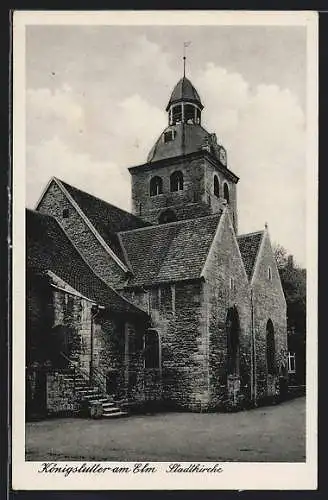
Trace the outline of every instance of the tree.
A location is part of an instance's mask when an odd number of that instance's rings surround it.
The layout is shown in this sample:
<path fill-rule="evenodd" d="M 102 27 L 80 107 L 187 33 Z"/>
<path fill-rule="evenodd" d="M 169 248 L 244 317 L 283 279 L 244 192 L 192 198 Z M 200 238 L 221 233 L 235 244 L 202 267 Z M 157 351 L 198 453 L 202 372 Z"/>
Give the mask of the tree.
<path fill-rule="evenodd" d="M 306 328 L 306 270 L 294 264 L 292 256 L 288 254 L 285 248 L 280 245 L 274 245 L 274 252 L 287 305 L 287 316 L 288 346 L 290 351 L 296 353 L 297 358 L 298 374 L 297 384 L 305 385 L 305 350 Z"/>

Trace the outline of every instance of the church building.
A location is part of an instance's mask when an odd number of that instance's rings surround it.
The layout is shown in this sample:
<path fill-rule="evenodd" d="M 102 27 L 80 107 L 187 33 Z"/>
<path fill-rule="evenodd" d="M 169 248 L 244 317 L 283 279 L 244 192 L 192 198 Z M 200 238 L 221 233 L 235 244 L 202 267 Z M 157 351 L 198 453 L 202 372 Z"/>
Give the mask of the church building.
<path fill-rule="evenodd" d="M 197 412 L 248 408 L 278 398 L 282 380 L 286 378 L 287 352 L 286 304 L 267 228 L 248 234 L 238 234 L 237 189 L 239 178 L 230 169 L 226 150 L 214 133 L 208 133 L 202 125 L 203 104 L 197 90 L 185 76 L 175 86 L 166 108 L 168 123 L 149 153 L 145 164 L 130 167 L 132 198 L 132 213 L 126 212 L 57 178 L 50 179 L 34 211 L 26 210 L 27 310 L 26 326 L 27 344 L 27 409 L 42 406 L 45 414 L 78 411 L 87 407 L 92 415 L 107 417 L 124 415 L 129 411 L 147 409 L 177 409 Z"/>

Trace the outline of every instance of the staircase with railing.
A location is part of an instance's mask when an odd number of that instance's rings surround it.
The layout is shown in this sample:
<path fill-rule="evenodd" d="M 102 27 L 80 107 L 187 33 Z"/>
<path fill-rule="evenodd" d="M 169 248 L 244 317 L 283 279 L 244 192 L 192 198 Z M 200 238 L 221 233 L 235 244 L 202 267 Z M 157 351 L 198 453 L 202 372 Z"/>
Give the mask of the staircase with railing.
<path fill-rule="evenodd" d="M 118 418 L 127 416 L 128 412 L 123 407 L 122 403 L 117 403 L 112 396 L 105 393 L 102 388 L 103 386 L 103 375 L 94 366 L 92 370 L 91 375 L 85 370 L 78 366 L 63 353 L 60 353 L 62 358 L 66 361 L 69 369 L 65 377 L 69 381 L 73 383 L 74 396 L 80 404 L 81 410 L 81 415 L 89 416 L 93 418 Z"/>

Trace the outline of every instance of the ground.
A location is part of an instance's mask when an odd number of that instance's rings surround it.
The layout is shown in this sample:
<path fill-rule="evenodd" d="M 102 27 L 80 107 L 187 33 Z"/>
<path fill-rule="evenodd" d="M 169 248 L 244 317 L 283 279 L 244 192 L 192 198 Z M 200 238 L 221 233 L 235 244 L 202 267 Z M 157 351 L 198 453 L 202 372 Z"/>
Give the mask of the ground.
<path fill-rule="evenodd" d="M 151 415 L 133 416 L 109 421 L 104 419 L 100 420 L 69 418 L 48 420 L 30 423 L 26 427 L 26 459 L 39 461 L 43 460 L 127 461 L 156 461 L 160 462 L 187 461 L 198 462 L 202 461 L 287 462 L 305 462 L 305 398 L 299 398 L 274 406 L 269 406 L 232 414 L 214 413 L 207 414 L 187 413 L 159 413 Z"/>

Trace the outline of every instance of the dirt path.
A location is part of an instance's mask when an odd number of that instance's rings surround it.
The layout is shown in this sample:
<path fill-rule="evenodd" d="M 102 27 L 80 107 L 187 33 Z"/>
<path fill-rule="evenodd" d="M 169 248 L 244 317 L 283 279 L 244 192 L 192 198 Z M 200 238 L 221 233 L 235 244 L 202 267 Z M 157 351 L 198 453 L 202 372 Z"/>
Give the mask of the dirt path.
<path fill-rule="evenodd" d="M 26 460 L 33 460 L 142 461 L 258 461 L 301 462 L 305 460 L 305 398 L 300 398 L 275 406 L 259 408 L 245 412 L 230 414 L 165 413 L 152 415 L 136 416 L 111 421 L 82 419 L 54 419 L 40 422 L 28 423 L 26 427 Z"/>

